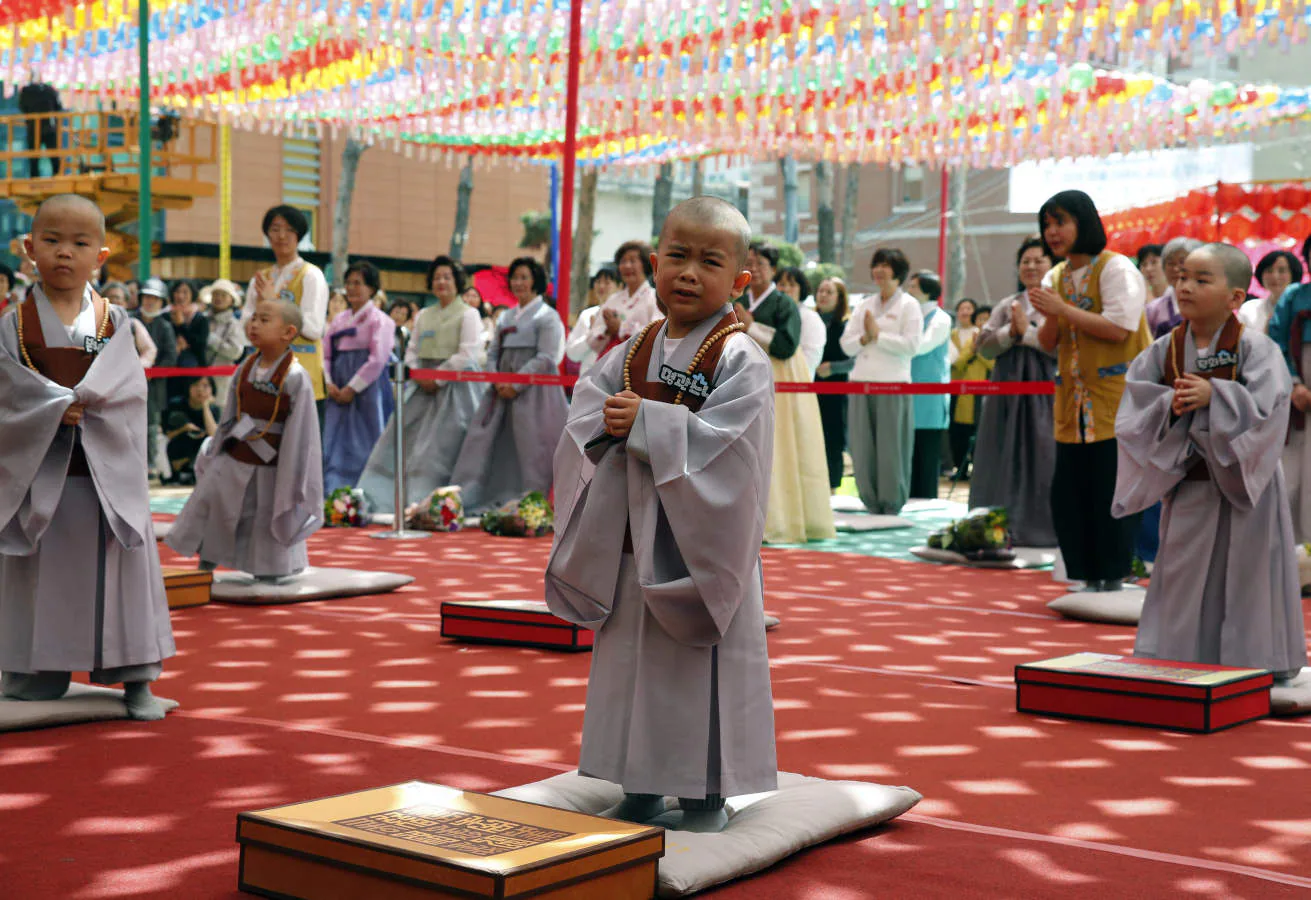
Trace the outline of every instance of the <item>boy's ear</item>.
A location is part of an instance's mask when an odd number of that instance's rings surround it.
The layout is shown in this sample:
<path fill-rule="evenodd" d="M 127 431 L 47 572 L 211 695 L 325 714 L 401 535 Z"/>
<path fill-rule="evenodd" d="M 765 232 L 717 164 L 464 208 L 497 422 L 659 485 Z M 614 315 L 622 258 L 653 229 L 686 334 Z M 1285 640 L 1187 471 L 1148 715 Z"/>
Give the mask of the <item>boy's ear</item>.
<path fill-rule="evenodd" d="M 658 268 L 658 251 L 653 251 L 650 255 L 650 260 L 653 276 Z"/>
<path fill-rule="evenodd" d="M 752 275 L 750 271 L 744 269 L 739 272 L 733 283 L 733 296 L 736 297 L 742 294 L 750 283 L 752 279 Z"/>
<path fill-rule="evenodd" d="M 1238 310 L 1247 299 L 1247 292 L 1245 289 L 1235 288 L 1231 291 L 1229 306 L 1230 310 Z"/>
<path fill-rule="evenodd" d="M 99 251 L 97 257 L 96 269 L 99 269 L 105 265 L 111 253 L 110 248 L 102 246 Z"/>
<path fill-rule="evenodd" d="M 34 259 L 34 242 L 31 234 L 30 233 L 23 236 L 22 240 L 22 244 L 25 256 L 30 260 Z"/>

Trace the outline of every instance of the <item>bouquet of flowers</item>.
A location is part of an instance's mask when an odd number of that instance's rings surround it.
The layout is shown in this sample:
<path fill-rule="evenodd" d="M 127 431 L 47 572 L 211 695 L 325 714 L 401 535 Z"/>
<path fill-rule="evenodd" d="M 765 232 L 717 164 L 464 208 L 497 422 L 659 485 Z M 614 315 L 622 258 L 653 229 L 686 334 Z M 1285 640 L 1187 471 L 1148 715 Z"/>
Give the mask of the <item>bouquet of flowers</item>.
<path fill-rule="evenodd" d="M 333 491 L 325 502 L 324 519 L 326 525 L 333 527 L 360 527 L 367 524 L 366 505 L 364 491 L 347 487 L 340 487 Z"/>
<path fill-rule="evenodd" d="M 541 492 L 531 492 L 519 500 L 510 502 L 499 509 L 490 511 L 483 515 L 481 523 L 483 530 L 492 535 L 518 537 L 539 537 L 553 532 L 553 511 L 549 502 Z"/>
<path fill-rule="evenodd" d="M 460 530 L 464 516 L 461 488 L 455 484 L 438 488 L 422 501 L 407 507 L 405 515 L 407 528 L 438 532 L 454 532 Z"/>
<path fill-rule="evenodd" d="M 944 529 L 929 535 L 928 547 L 957 552 L 972 560 L 1007 560 L 1015 558 L 1008 529 L 1008 514 L 1003 507 L 992 507 L 973 511 L 964 518 L 953 522 Z"/>

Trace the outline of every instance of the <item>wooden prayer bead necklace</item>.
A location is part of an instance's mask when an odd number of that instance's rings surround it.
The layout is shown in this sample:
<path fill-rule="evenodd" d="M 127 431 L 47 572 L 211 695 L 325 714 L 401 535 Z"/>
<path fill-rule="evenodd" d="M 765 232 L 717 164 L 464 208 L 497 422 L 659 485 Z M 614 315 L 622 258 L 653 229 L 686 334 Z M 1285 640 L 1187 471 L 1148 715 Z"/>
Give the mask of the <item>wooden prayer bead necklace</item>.
<path fill-rule="evenodd" d="M 700 364 L 704 356 L 715 343 L 735 332 L 746 331 L 746 326 L 739 322 L 734 323 L 713 333 L 704 340 L 685 373 L 689 380 Z M 643 344 L 649 332 L 666 320 L 657 320 L 648 324 L 631 344 L 624 363 L 624 391 L 631 391 L 631 364 L 636 353 Z M 684 389 L 680 390 L 673 401 L 673 405 L 680 405 L 685 393 Z"/>
<path fill-rule="evenodd" d="M 234 421 L 239 421 L 242 415 L 240 390 L 242 383 L 248 380 L 259 356 L 252 355 L 236 385 L 236 405 Z M 243 439 L 248 443 L 253 443 L 263 440 L 268 434 L 276 420 L 283 393 L 279 384 L 279 389 L 276 395 L 273 411 L 264 428 L 257 436 Z M 276 373 L 276 367 L 270 374 Z"/>
<path fill-rule="evenodd" d="M 24 338 L 22 309 L 20 308 L 15 310 L 17 337 L 20 354 L 26 366 L 33 371 L 38 371 L 30 356 Z M 110 304 L 105 300 L 104 313 L 96 334 L 96 341 L 103 341 L 110 319 Z M 97 296 L 93 292 L 93 299 Z"/>

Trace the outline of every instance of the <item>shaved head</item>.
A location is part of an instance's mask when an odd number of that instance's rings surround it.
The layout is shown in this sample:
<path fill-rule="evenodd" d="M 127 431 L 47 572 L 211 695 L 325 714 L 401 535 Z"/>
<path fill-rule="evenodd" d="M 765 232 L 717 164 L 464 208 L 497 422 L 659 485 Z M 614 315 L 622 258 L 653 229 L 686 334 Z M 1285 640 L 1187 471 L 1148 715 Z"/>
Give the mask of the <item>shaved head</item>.
<path fill-rule="evenodd" d="M 1192 252 L 1206 254 L 1219 263 L 1225 277 L 1227 285 L 1230 289 L 1248 291 L 1253 275 L 1253 268 L 1250 260 L 1243 251 L 1229 244 L 1223 243 L 1208 243 Z"/>
<path fill-rule="evenodd" d="M 34 217 L 32 228 L 34 234 L 39 230 L 43 221 L 68 214 L 88 218 L 98 231 L 99 237 L 103 241 L 106 231 L 104 215 L 98 206 L 87 198 L 73 194 L 59 194 L 46 199 L 39 207 Z"/>
<path fill-rule="evenodd" d="M 277 299 L 273 300 L 260 300 L 259 305 L 267 305 L 275 309 L 284 324 L 293 326 L 299 336 L 303 327 L 303 314 L 299 305 L 292 300 Z"/>
<path fill-rule="evenodd" d="M 673 222 L 684 222 L 725 232 L 731 235 L 733 247 L 736 253 L 736 262 L 739 269 L 745 265 L 751 238 L 751 229 L 746 219 L 735 206 L 719 198 L 707 196 L 697 196 L 681 202 L 672 209 L 666 219 L 661 232 L 661 243 Z"/>

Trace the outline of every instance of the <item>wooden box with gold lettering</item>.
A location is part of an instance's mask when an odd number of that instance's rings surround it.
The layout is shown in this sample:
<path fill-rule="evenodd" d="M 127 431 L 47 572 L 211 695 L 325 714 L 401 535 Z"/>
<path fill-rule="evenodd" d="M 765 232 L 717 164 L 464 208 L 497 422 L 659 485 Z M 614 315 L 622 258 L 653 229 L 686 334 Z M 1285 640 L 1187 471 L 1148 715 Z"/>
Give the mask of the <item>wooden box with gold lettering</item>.
<path fill-rule="evenodd" d="M 210 603 L 213 578 L 212 572 L 184 568 L 162 567 L 168 604 L 171 610 L 204 605 Z"/>
<path fill-rule="evenodd" d="M 657 863 L 664 853 L 664 830 L 422 782 L 411 782 L 238 815 L 237 832 L 240 854 L 239 890 L 268 897 L 313 900 L 384 897 L 421 900 L 439 897 L 557 900 L 647 900 L 655 896 Z"/>

